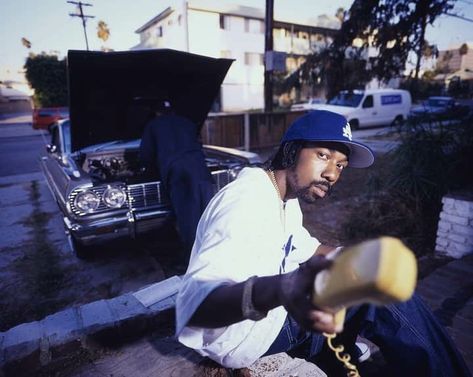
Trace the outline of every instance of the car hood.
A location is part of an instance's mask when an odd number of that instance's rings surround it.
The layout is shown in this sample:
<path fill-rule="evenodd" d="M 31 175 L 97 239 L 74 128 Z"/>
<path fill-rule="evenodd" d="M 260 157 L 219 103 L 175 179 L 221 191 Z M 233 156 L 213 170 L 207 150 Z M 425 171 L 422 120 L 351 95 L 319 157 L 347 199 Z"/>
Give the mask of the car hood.
<path fill-rule="evenodd" d="M 417 107 L 413 107 L 411 110 L 412 113 L 420 114 L 427 113 L 440 113 L 446 110 L 444 107 L 440 107 L 424 106 L 419 106 Z"/>
<path fill-rule="evenodd" d="M 167 49 L 152 50 L 111 52 L 98 52 L 69 50 L 67 60 L 68 68 L 69 104 L 71 127 L 71 148 L 72 152 L 91 145 L 117 140 L 128 140 L 140 138 L 145 125 L 155 111 L 163 111 L 165 102 L 170 103 L 171 112 L 186 117 L 201 127 L 218 93 L 225 76 L 233 61 L 229 59 L 218 59 Z"/>

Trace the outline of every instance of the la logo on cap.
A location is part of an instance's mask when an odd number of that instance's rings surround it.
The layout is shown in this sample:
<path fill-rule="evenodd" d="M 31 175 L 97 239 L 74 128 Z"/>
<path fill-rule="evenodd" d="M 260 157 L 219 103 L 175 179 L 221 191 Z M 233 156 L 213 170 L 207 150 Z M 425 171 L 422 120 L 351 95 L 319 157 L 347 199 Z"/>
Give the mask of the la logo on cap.
<path fill-rule="evenodd" d="M 347 123 L 343 129 L 343 136 L 348 138 L 351 142 L 352 139 L 352 137 L 351 128 L 349 122 L 347 122 Z"/>

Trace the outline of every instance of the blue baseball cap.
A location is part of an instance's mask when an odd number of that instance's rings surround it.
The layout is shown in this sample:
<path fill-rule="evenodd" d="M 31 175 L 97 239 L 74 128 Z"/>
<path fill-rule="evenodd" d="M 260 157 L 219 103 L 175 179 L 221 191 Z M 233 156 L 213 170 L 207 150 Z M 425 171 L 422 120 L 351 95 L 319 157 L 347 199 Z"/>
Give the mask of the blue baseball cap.
<path fill-rule="evenodd" d="M 361 168 L 368 167 L 374 163 L 374 154 L 370 148 L 358 142 L 352 140 L 352 136 L 350 124 L 344 116 L 336 113 L 324 110 L 314 110 L 300 117 L 294 121 L 285 133 L 281 141 L 281 144 L 291 141 L 312 141 L 337 142 L 346 145 L 350 150 L 348 167 Z"/>

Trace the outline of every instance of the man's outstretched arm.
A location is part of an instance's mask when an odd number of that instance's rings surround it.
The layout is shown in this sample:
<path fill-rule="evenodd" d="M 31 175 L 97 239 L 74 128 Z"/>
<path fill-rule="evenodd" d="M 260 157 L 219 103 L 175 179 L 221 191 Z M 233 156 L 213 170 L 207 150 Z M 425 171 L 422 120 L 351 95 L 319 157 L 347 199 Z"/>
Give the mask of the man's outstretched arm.
<path fill-rule="evenodd" d="M 311 295 L 316 274 L 330 266 L 331 262 L 319 255 L 315 255 L 296 270 L 286 274 L 257 278 L 253 286 L 252 299 L 254 307 L 259 311 L 266 312 L 281 305 L 285 307 L 289 314 L 304 328 L 321 332 L 339 332 L 343 329 L 334 325 L 333 314 L 320 310 L 311 303 Z M 219 287 L 209 294 L 196 311 L 189 321 L 190 326 L 213 328 L 222 327 L 245 320 L 242 310 L 242 299 L 245 282 L 232 285 L 226 285 Z"/>

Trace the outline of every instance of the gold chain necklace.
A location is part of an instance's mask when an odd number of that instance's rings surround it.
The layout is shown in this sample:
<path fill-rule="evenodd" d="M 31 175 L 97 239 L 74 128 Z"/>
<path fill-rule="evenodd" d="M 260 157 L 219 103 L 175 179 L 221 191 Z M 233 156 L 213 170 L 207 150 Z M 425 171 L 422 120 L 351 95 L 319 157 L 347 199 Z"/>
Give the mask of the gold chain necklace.
<path fill-rule="evenodd" d="M 273 170 L 267 170 L 268 174 L 271 181 L 277 193 L 278 197 L 280 213 L 280 220 L 282 224 L 284 230 L 285 232 L 285 206 L 279 187 L 278 187 L 274 172 Z"/>
<path fill-rule="evenodd" d="M 283 200 L 283 199 L 280 192 L 279 188 L 276 181 L 274 171 L 272 170 L 268 170 L 268 174 L 272 183 L 276 190 L 278 195 L 278 197 L 282 202 Z"/>

